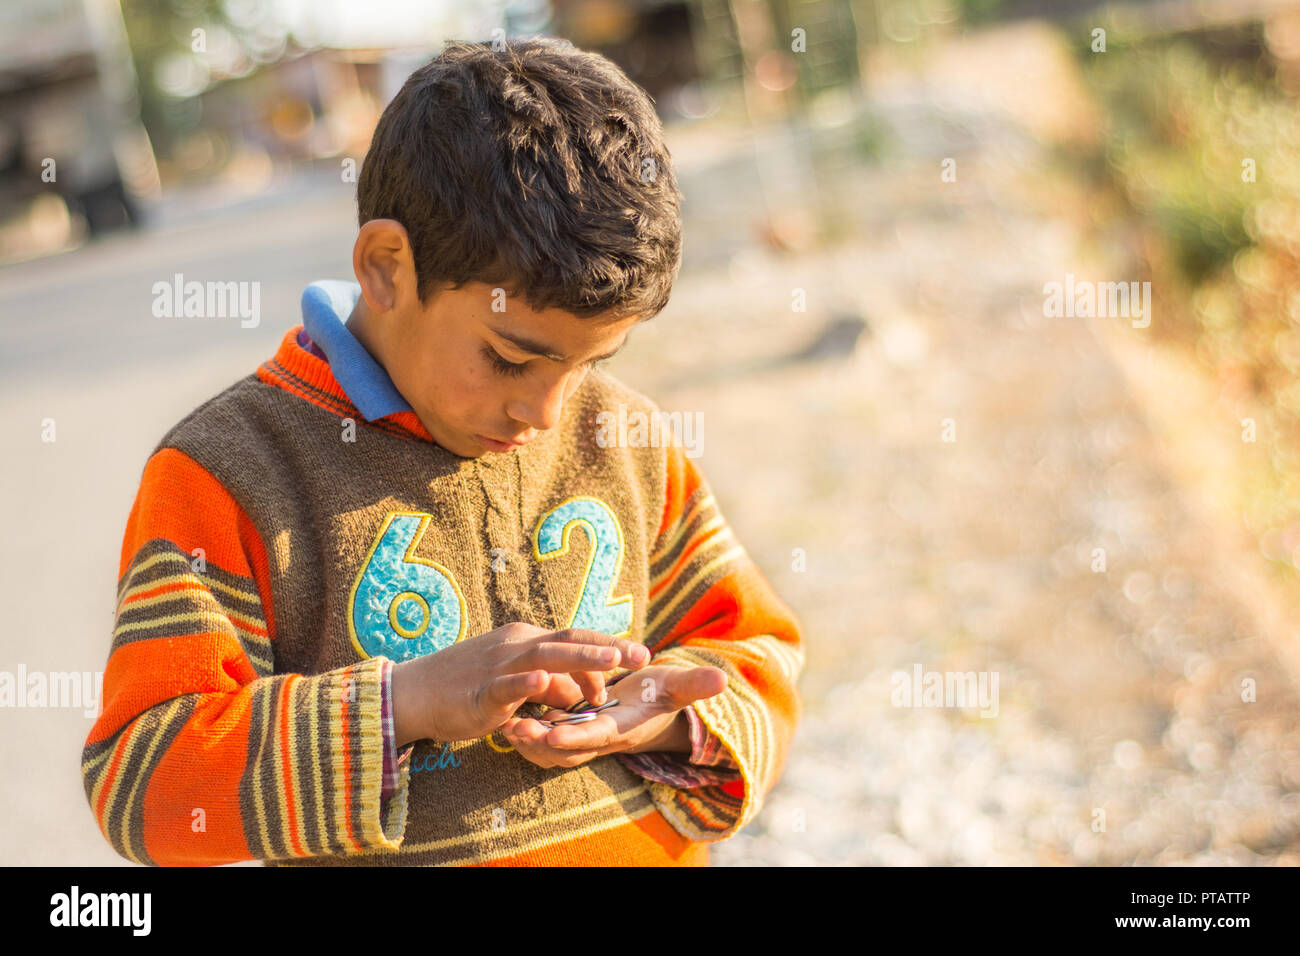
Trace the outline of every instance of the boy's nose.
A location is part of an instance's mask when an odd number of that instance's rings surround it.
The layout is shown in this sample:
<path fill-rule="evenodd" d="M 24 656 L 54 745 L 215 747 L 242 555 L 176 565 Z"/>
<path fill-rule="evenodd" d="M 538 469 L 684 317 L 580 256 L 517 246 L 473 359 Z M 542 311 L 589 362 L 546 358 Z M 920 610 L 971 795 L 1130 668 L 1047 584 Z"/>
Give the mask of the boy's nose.
<path fill-rule="evenodd" d="M 560 420 L 564 403 L 583 377 L 581 371 L 575 371 L 517 401 L 511 412 L 512 418 L 537 431 L 545 431 L 554 427 Z"/>

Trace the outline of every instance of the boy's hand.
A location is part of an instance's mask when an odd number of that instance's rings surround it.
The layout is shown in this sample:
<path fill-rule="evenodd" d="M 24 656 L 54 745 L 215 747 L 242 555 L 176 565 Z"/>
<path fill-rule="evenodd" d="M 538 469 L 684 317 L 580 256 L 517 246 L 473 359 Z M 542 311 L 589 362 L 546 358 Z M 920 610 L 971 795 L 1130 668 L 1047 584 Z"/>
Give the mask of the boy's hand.
<path fill-rule="evenodd" d="M 423 738 L 446 742 L 481 737 L 500 727 L 526 699 L 554 705 L 575 703 L 577 699 L 604 700 L 604 673 L 619 667 L 638 669 L 644 667 L 650 656 L 648 650 L 634 642 L 593 631 L 571 629 L 553 632 L 519 621 L 465 640 L 432 654 L 394 665 L 392 677 L 394 724 L 398 746 Z"/>
<path fill-rule="evenodd" d="M 530 695 L 525 700 L 542 704 L 549 708 L 563 710 L 586 698 L 579 684 L 569 674 L 551 674 L 545 689 L 539 693 Z M 600 698 L 596 703 L 603 703 L 609 692 L 605 687 L 600 694 Z M 604 688 L 604 676 L 600 674 L 601 683 Z"/>
<path fill-rule="evenodd" d="M 503 735 L 525 758 L 542 767 L 573 767 L 599 756 L 617 752 L 637 753 L 661 749 L 660 744 L 671 736 L 673 726 L 683 709 L 694 701 L 714 696 L 726 689 L 726 674 L 717 667 L 686 667 L 657 665 L 644 668 L 626 676 L 608 689 L 609 696 L 621 702 L 586 723 L 549 728 L 532 718 L 510 718 L 501 728 Z M 559 710 L 542 715 L 547 720 L 564 716 Z"/>

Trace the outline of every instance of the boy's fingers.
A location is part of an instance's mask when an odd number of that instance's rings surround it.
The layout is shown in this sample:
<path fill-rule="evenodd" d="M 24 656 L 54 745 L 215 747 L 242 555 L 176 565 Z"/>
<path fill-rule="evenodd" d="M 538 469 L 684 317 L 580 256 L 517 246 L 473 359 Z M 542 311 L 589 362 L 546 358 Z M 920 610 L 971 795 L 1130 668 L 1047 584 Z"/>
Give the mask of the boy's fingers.
<path fill-rule="evenodd" d="M 550 729 L 533 718 L 517 720 L 508 730 L 509 738 L 517 745 L 521 741 L 527 744 L 539 744 L 544 742 Z"/>
<path fill-rule="evenodd" d="M 567 643 L 590 644 L 613 647 L 619 650 L 623 664 L 638 669 L 648 663 L 651 656 L 649 650 L 637 642 L 595 631 L 571 628 L 554 632 L 546 636 L 546 640 Z"/>
<path fill-rule="evenodd" d="M 572 673 L 578 671 L 607 671 L 619 666 L 620 652 L 616 647 L 591 644 L 556 642 L 542 642 L 534 645 L 520 654 L 514 661 L 514 666 L 520 669 L 542 669 L 555 673 Z"/>
<path fill-rule="evenodd" d="M 540 695 L 533 695 L 533 699 L 547 706 L 559 709 L 563 709 L 576 703 L 585 696 L 583 688 L 568 674 L 551 674 L 549 685 Z"/>
<path fill-rule="evenodd" d="M 597 706 L 605 702 L 607 698 L 605 689 L 606 685 L 604 673 L 587 671 L 585 672 L 576 672 L 572 675 L 581 691 L 583 697 L 590 705 Z"/>
<path fill-rule="evenodd" d="M 503 735 L 518 754 L 531 762 L 543 767 L 551 767 L 555 765 L 544 744 L 537 742 L 545 737 L 545 729 L 533 719 L 515 721 L 508 729 L 502 728 Z M 542 732 L 539 737 L 537 732 L 539 728 Z"/>
<path fill-rule="evenodd" d="M 554 728 L 546 736 L 547 746 L 564 751 L 597 751 L 609 745 L 619 734 L 618 725 L 613 719 L 602 714 L 595 720 L 575 725 L 561 725 Z"/>
<path fill-rule="evenodd" d="M 618 730 L 609 720 L 610 728 L 598 727 L 595 733 L 578 734 L 577 732 L 601 721 L 566 728 L 562 733 L 560 728 L 549 728 L 534 719 L 523 719 L 515 722 L 507 728 L 503 727 L 503 733 L 521 754 L 544 766 L 572 766 L 597 757 L 602 749 Z M 563 716 L 558 712 L 550 712 L 547 717 Z M 556 744 L 556 738 L 564 742 Z"/>
<path fill-rule="evenodd" d="M 694 701 L 713 697 L 725 690 L 728 682 L 725 672 L 718 668 L 707 666 L 686 668 L 674 668 L 667 671 L 660 680 L 659 692 L 680 708 Z"/>

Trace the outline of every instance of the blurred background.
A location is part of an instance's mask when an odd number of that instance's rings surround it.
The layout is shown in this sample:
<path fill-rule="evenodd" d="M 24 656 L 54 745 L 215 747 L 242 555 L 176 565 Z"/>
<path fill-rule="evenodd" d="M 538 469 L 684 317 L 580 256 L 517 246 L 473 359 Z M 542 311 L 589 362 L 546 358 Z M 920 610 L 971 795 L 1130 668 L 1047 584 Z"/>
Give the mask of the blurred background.
<path fill-rule="evenodd" d="M 741 541 L 806 626 L 805 714 L 783 777 L 756 822 L 714 851 L 714 864 L 1300 864 L 1300 380 L 1300 4 L 1257 0 L 1096 4 L 1081 0 L 533 0 L 515 3 L 396 0 L 6 0 L 0 16 L 0 447 L 4 447 L 0 589 L 9 616 L 0 643 L 0 671 L 102 671 L 108 650 L 122 532 L 146 457 L 171 424 L 268 357 L 298 315 L 302 286 L 316 278 L 351 278 L 356 175 L 378 115 L 409 73 L 452 39 L 554 34 L 609 56 L 656 99 L 685 198 L 685 263 L 671 303 L 610 368 L 665 409 L 704 413 L 703 470 Z M 0 707 L 0 864 L 124 864 L 98 832 L 81 788 L 79 751 L 93 720 L 79 709 Z M 156 317 L 152 285 L 184 279 L 259 284 L 260 321 Z M 1051 309 L 1050 284 L 1150 283 L 1150 305 L 1140 318 Z M 922 706 L 900 691 L 930 674 L 971 675 L 997 693 L 996 702 Z"/>

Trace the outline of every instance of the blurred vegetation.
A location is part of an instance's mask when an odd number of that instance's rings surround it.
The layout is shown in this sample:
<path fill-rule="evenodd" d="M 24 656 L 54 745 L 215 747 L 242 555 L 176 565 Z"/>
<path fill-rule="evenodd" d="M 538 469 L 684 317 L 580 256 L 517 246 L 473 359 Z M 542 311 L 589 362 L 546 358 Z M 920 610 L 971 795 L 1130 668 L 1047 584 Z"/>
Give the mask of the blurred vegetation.
<path fill-rule="evenodd" d="M 214 80 L 250 76 L 262 66 L 280 59 L 291 39 L 287 27 L 276 20 L 274 7 L 251 0 L 122 0 L 123 14 L 141 94 L 142 118 L 158 155 L 167 157 L 180 140 L 202 128 L 202 103 L 198 96 Z"/>
<path fill-rule="evenodd" d="M 1224 395 L 1263 403 L 1269 420 L 1257 423 L 1261 441 L 1273 445 L 1267 473 L 1242 475 L 1241 515 L 1269 557 L 1295 564 L 1300 557 L 1300 327 L 1300 111 L 1295 100 L 1276 83 L 1274 64 L 1257 48 L 1253 56 L 1217 57 L 1186 38 L 1173 38 L 1081 57 L 1084 71 L 1109 120 L 1101 155 L 1084 166 L 1102 174 L 1121 198 L 1115 215 L 1095 214 L 1099 234 L 1113 238 L 1117 231 L 1137 238 L 1131 244 L 1151 280 L 1160 318 L 1150 332 L 1184 341 L 1215 374 Z"/>
<path fill-rule="evenodd" d="M 959 11 L 962 22 L 971 25 L 978 25 L 994 21 L 1002 14 L 1005 0 L 956 0 L 955 5 Z"/>

